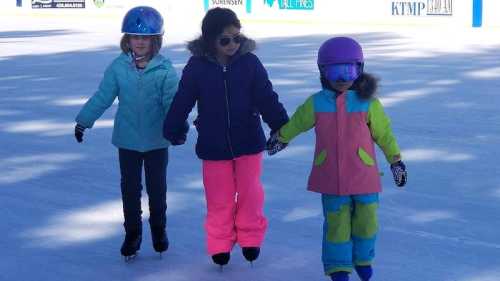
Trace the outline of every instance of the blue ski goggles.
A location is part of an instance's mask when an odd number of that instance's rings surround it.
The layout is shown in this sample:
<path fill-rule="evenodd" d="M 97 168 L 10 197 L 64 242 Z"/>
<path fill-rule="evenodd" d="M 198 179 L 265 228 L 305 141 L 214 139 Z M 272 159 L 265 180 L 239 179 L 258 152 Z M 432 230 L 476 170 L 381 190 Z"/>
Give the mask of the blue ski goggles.
<path fill-rule="evenodd" d="M 336 64 L 326 65 L 324 68 L 324 74 L 327 79 L 334 82 L 339 81 L 347 82 L 356 80 L 359 76 L 361 71 L 359 65 L 355 63 L 344 63 L 340 64 Z"/>

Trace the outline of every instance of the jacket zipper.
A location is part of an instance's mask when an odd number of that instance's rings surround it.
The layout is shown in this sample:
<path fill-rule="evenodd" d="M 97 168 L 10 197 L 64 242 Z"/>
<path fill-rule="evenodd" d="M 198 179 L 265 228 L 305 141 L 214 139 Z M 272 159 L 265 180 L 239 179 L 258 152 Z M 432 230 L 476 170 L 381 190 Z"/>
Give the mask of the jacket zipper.
<path fill-rule="evenodd" d="M 341 193 L 343 192 L 343 188 L 341 185 L 341 178 L 340 180 L 341 173 L 340 169 L 341 163 L 341 153 L 339 149 L 339 143 L 341 139 L 341 125 L 343 124 L 339 118 L 338 117 L 342 116 L 339 114 L 341 111 L 339 106 L 338 99 L 339 99 L 341 94 L 336 94 L 335 99 L 335 103 L 337 114 L 337 140 L 336 144 L 337 156 L 337 183 L 338 189 Z M 345 109 L 345 103 L 344 106 L 342 109 Z"/>
<path fill-rule="evenodd" d="M 229 148 L 233 159 L 235 158 L 234 153 L 232 146 L 230 133 L 231 129 L 230 109 L 229 104 L 228 90 L 227 83 L 227 67 L 225 66 L 223 66 L 223 74 L 225 93 L 225 97 L 227 114 L 228 130 L 227 134 L 226 135 L 228 142 Z"/>
<path fill-rule="evenodd" d="M 138 89 L 140 105 L 139 120 L 139 133 L 142 140 L 144 140 L 143 133 L 142 122 L 144 109 L 144 105 L 143 100 L 144 100 L 142 91 L 143 91 L 142 83 L 143 73 L 145 72 L 140 72 L 137 68 L 136 71 L 138 74 Z M 144 150 L 144 142 L 142 142 L 141 146 L 141 150 Z"/>

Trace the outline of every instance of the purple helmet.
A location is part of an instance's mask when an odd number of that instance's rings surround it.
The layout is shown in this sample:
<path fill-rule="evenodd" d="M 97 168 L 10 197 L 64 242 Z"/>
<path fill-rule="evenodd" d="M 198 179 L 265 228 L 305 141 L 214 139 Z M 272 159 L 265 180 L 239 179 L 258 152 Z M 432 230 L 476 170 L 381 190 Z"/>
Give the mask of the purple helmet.
<path fill-rule="evenodd" d="M 318 57 L 317 62 L 319 67 L 326 65 L 340 63 L 356 63 L 363 64 L 364 61 L 362 49 L 359 43 L 353 39 L 348 37 L 333 37 L 322 44 L 318 52 Z"/>

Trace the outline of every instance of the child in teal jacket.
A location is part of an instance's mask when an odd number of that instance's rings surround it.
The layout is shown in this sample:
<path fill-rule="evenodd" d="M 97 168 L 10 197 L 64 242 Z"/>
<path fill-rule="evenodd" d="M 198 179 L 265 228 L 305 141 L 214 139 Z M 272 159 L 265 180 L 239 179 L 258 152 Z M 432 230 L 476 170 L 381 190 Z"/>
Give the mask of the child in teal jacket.
<path fill-rule="evenodd" d="M 378 196 L 381 191 L 381 184 L 375 156 L 375 143 L 381 148 L 390 164 L 396 184 L 404 187 L 407 178 L 405 166 L 401 160 L 400 150 L 390 126 L 390 120 L 385 113 L 379 100 L 373 96 L 377 86 L 377 80 L 369 74 L 363 72 L 364 60 L 361 47 L 355 40 L 345 37 L 335 37 L 325 42 L 321 47 L 318 54 L 318 61 L 323 89 L 310 97 L 296 111 L 288 123 L 270 138 L 267 145 L 271 155 L 284 148 L 297 135 L 314 127 L 316 135 L 315 157 L 308 184 L 308 189 L 322 194 L 322 201 L 324 218 L 322 259 L 325 273 L 331 277 L 332 281 L 347 281 L 353 266 L 362 281 L 368 281 L 372 275 L 372 263 L 375 253 L 375 243 L 378 225 L 377 218 Z"/>
<path fill-rule="evenodd" d="M 168 161 L 168 149 L 169 143 L 162 135 L 163 122 L 177 89 L 178 79 L 175 71 L 170 61 L 159 54 L 162 42 L 163 31 L 163 19 L 157 11 L 150 7 L 135 7 L 127 13 L 123 21 L 121 46 L 122 52 L 106 70 L 97 92 L 88 100 L 76 118 L 75 136 L 78 142 L 82 142 L 84 130 L 93 127 L 94 123 L 113 103 L 115 99 L 119 101 L 114 123 L 112 142 L 119 150 L 119 157 L 124 218 L 125 238 L 121 248 L 121 254 L 127 259 L 134 256 L 139 249 L 142 240 L 141 197 L 141 178 L 143 162 L 145 171 L 147 192 L 149 197 L 150 225 L 154 249 L 160 253 L 168 249 L 168 239 L 166 233 L 166 168 Z M 185 131 L 183 138 L 175 141 L 185 142 Z"/>

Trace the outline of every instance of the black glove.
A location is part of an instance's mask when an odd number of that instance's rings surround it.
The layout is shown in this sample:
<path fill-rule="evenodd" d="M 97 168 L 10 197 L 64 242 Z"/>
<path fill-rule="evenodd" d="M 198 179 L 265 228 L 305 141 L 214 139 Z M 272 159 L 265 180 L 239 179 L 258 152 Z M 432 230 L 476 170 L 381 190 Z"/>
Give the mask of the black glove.
<path fill-rule="evenodd" d="M 175 139 L 169 139 L 170 143 L 175 146 L 184 144 L 186 141 L 188 132 L 190 127 L 188 122 L 186 121 L 183 126 L 182 128 L 182 132 L 178 132 L 180 133 L 176 134 Z M 178 136 L 179 135 L 181 136 Z"/>
<path fill-rule="evenodd" d="M 272 135 L 271 136 L 266 143 L 266 148 L 268 152 L 268 155 L 272 156 L 273 155 L 287 147 L 288 144 L 286 143 L 281 142 L 278 137 L 279 135 L 279 131 L 275 133 L 270 134 Z"/>
<path fill-rule="evenodd" d="M 75 129 L 75 137 L 77 141 L 77 142 L 81 143 L 83 140 L 84 130 L 87 129 L 83 126 L 79 124 L 76 124 Z"/>
<path fill-rule="evenodd" d="M 170 139 L 170 143 L 175 146 L 184 144 L 186 140 L 186 136 L 178 138 L 171 140 Z"/>
<path fill-rule="evenodd" d="M 394 180 L 396 184 L 398 187 L 402 187 L 406 184 L 407 180 L 407 176 L 406 167 L 404 163 L 401 160 L 397 162 L 392 164 L 391 165 L 390 167 L 393 174 Z"/>

